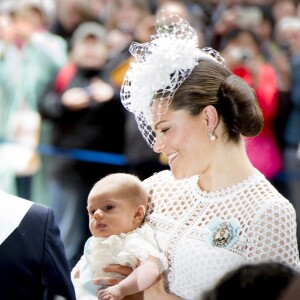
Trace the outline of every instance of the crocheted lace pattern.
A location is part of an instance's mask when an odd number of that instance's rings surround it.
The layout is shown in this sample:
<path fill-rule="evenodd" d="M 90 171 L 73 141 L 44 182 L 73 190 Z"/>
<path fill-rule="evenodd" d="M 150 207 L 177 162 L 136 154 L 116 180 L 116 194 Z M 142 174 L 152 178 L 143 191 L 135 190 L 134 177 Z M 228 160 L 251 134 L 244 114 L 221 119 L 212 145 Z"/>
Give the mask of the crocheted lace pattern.
<path fill-rule="evenodd" d="M 162 171 L 144 181 L 151 198 L 147 220 L 153 226 L 158 244 L 167 256 L 169 264 L 168 274 L 166 279 L 169 290 L 184 299 L 199 299 L 203 291 L 209 288 L 228 271 L 245 263 L 251 262 L 255 263 L 268 260 L 282 262 L 300 271 L 299 257 L 296 238 L 296 222 L 294 209 L 288 200 L 278 193 L 272 185 L 258 171 L 241 183 L 223 190 L 215 192 L 204 192 L 198 186 L 199 176 L 175 181 L 170 171 Z M 224 239 L 220 238 L 224 232 Z"/>

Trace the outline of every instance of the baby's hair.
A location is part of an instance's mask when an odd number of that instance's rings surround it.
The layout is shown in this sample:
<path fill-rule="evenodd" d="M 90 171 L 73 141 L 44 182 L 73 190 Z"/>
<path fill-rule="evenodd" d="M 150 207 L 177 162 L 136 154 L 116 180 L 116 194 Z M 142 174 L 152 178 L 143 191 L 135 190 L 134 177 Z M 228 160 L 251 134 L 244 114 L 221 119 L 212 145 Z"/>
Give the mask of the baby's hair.
<path fill-rule="evenodd" d="M 130 174 L 126 173 L 113 173 L 104 177 L 97 182 L 94 186 L 94 188 L 97 188 L 97 186 L 107 183 L 115 183 L 118 189 L 122 189 L 125 197 L 126 194 L 126 198 L 130 197 L 135 203 L 137 205 L 144 205 L 146 208 L 148 204 L 148 195 L 142 181 L 135 175 Z"/>

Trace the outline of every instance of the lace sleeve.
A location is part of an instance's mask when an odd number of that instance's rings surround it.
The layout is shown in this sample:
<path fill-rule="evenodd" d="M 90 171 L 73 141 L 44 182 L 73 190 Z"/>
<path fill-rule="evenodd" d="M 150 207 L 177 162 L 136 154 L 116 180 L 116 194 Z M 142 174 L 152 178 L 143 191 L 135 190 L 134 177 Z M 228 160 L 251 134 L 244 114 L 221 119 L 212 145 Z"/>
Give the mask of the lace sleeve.
<path fill-rule="evenodd" d="M 246 252 L 247 260 L 255 262 L 268 260 L 277 261 L 289 265 L 298 271 L 300 271 L 299 255 L 297 246 L 296 233 L 296 221 L 295 210 L 289 202 L 277 200 L 258 211 L 257 215 L 250 229 L 248 236 L 248 240 Z"/>

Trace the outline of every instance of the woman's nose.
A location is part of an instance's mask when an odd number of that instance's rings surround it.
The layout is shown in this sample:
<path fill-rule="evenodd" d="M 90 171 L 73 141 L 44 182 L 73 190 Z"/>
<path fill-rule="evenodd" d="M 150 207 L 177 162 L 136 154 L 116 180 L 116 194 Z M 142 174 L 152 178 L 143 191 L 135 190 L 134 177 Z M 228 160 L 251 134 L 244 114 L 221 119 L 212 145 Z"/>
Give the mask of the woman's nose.
<path fill-rule="evenodd" d="M 153 147 L 153 151 L 157 153 L 161 153 L 162 151 L 166 146 L 161 140 L 162 139 L 158 139 L 157 136 Z"/>

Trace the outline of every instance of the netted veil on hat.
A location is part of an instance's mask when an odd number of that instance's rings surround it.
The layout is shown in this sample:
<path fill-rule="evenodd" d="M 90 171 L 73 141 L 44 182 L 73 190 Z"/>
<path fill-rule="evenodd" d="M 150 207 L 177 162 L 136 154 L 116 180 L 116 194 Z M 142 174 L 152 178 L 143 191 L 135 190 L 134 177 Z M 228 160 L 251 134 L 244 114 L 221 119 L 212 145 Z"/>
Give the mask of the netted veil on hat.
<path fill-rule="evenodd" d="M 125 108 L 134 114 L 140 131 L 150 147 L 153 147 L 155 140 L 155 135 L 152 130 L 152 123 L 159 121 L 160 116 L 167 111 L 168 107 L 171 102 L 176 91 L 185 80 L 189 76 L 200 59 L 207 59 L 215 61 L 225 65 L 225 62 L 218 52 L 211 48 L 199 48 L 198 43 L 198 38 L 196 30 L 185 20 L 176 15 L 167 15 L 164 11 L 158 12 L 156 23 L 156 34 L 152 35 L 150 41 L 142 44 L 134 42 L 130 46 L 129 50 L 135 59 L 131 64 L 125 76 L 120 92 L 121 100 Z"/>

